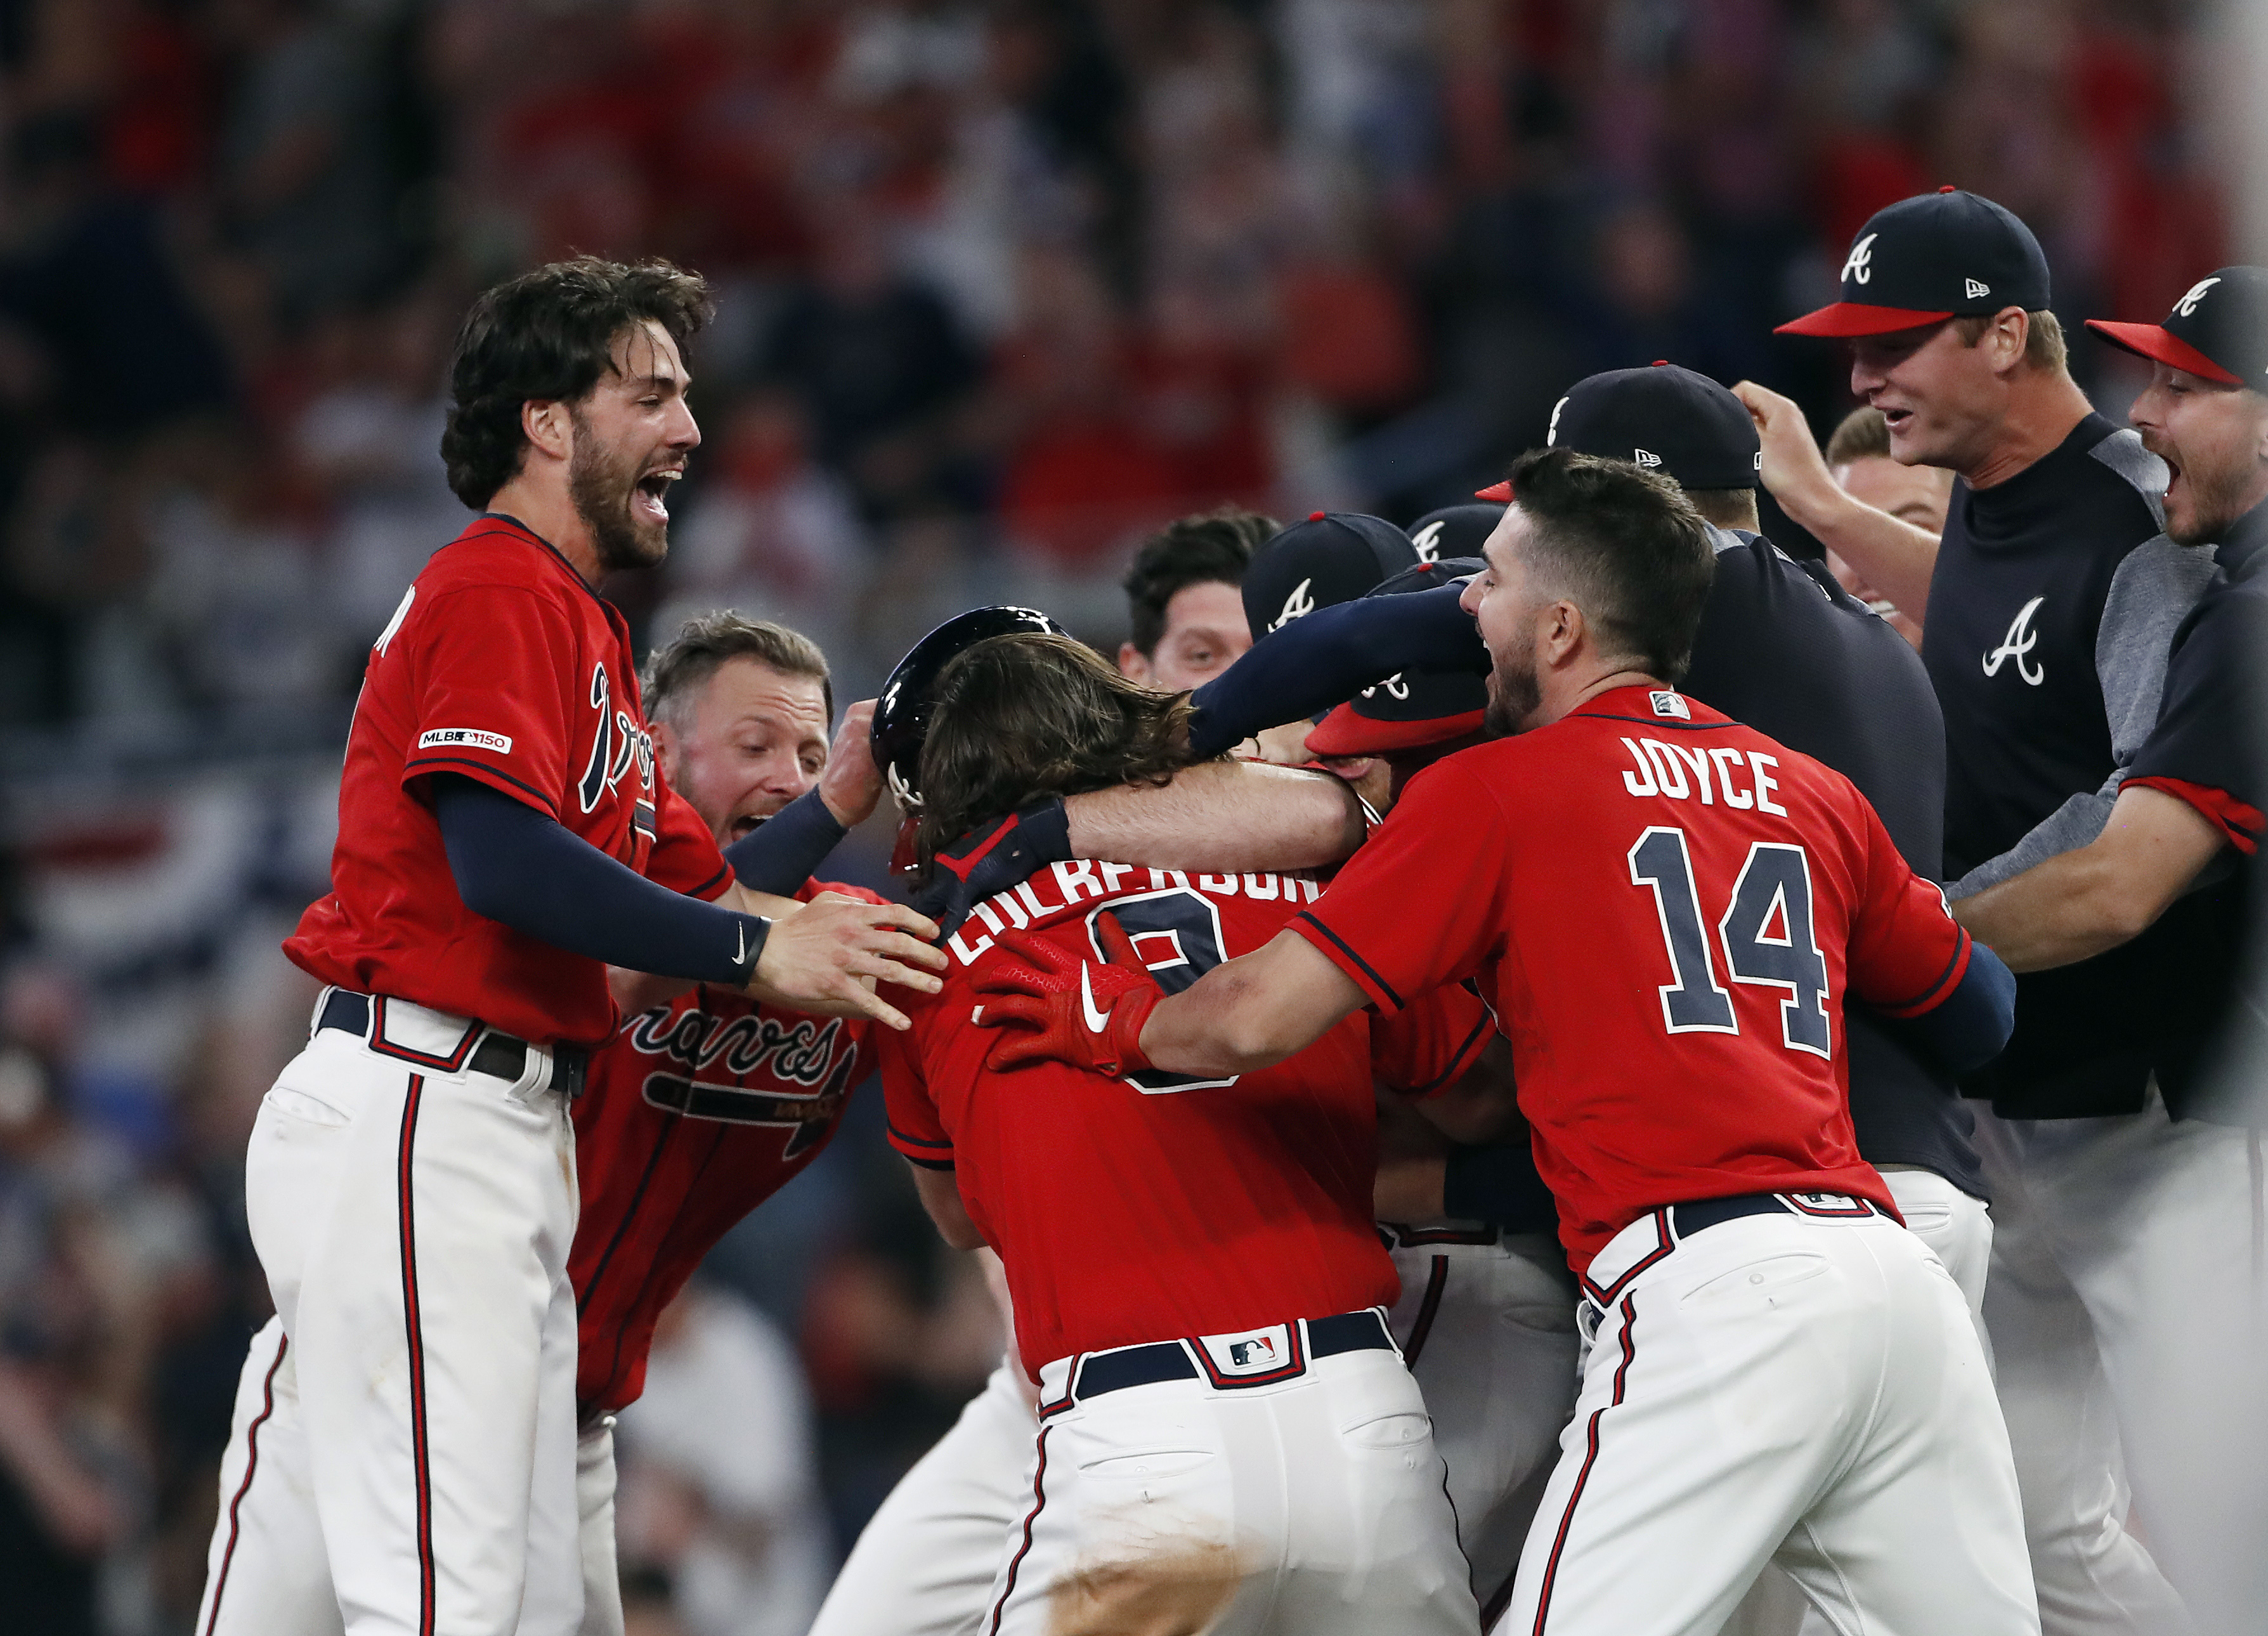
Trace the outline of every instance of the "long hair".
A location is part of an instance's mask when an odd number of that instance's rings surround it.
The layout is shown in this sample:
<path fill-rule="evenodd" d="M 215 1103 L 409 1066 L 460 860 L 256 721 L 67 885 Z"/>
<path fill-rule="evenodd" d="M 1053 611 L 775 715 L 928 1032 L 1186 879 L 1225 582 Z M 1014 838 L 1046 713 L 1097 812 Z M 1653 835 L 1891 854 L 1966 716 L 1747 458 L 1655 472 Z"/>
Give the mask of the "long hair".
<path fill-rule="evenodd" d="M 925 873 L 937 853 L 989 820 L 1047 795 L 1066 796 L 1129 783 L 1164 784 L 1187 761 L 1190 707 L 1186 694 L 1160 693 L 1123 677 L 1091 649 L 1066 637 L 1020 632 L 984 640 L 954 658 L 939 676 L 933 721 L 921 754 L 917 860 Z"/>

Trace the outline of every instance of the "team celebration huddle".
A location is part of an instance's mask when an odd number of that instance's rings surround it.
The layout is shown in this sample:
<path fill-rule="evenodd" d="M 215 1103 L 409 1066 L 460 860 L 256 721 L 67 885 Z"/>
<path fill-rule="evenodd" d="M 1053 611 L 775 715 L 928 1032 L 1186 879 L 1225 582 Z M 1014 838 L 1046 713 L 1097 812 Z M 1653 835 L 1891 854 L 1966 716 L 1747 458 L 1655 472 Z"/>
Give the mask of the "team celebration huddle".
<path fill-rule="evenodd" d="M 1472 500 L 1412 522 L 1325 511 L 1289 525 L 1224 505 L 1152 533 L 1127 576 L 1133 640 L 1105 658 L 1042 607 L 973 607 L 916 644 L 873 701 L 835 700 L 826 655 L 802 634 L 721 607 L 656 635 L 643 671 L 600 577 L 665 557 L 671 492 L 702 440 L 687 398 L 711 303 L 701 277 L 667 263 L 554 262 L 485 292 L 457 333 L 442 458 L 475 522 L 434 552 L 370 649 L 343 768 L 331 882 L 284 948 L 323 987 L 304 1048 L 265 1096 L 247 1160 L 250 1229 L 276 1310 L 243 1361 L 199 1636 L 605 1636 L 625 1629 L 615 1564 L 613 1417 L 640 1395 L 658 1319 L 718 1239 L 812 1163 L 854 1095 L 884 1102 L 889 1137 L 945 1244 L 994 1258 L 1011 1340 L 997 1374 L 868 1522 L 812 1627 L 822 1636 L 2228 1636 L 2268 1629 L 2268 1310 L 2262 1184 L 2268 1007 L 2254 935 L 2268 586 L 2268 269 L 2204 267 L 2174 310 L 2089 322 L 2150 370 L 2124 426 L 2095 412 L 2070 376 L 2042 248 L 2007 209 L 1949 187 L 1881 209 L 1848 246 L 1838 300 L 1783 327 L 1843 354 L 1857 408 L 1822 449 L 1793 401 L 1663 361 L 1567 383 L 1548 436 Z M 836 843 L 893 806 L 905 904 L 825 878 Z M 1792 556 L 1759 532 L 1764 492 L 1827 554 Z"/>

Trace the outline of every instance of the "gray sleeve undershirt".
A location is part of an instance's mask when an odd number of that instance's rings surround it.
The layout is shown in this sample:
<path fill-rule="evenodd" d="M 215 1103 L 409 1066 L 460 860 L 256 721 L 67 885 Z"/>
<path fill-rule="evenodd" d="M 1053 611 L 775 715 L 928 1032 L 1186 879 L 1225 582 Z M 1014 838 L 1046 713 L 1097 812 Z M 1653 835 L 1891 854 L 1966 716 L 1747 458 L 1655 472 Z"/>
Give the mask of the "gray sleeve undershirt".
<path fill-rule="evenodd" d="M 2051 857 L 2091 843 L 2103 828 L 2132 762 L 2156 723 L 2173 633 L 2202 594 L 2213 572 L 2213 548 L 2179 547 L 2161 533 L 2129 552 L 2114 575 L 2098 627 L 2095 662 L 2113 746 L 2115 767 L 2099 790 L 2074 794 L 2008 850 L 1947 885 L 1948 899 L 1964 899 L 2022 872 Z"/>

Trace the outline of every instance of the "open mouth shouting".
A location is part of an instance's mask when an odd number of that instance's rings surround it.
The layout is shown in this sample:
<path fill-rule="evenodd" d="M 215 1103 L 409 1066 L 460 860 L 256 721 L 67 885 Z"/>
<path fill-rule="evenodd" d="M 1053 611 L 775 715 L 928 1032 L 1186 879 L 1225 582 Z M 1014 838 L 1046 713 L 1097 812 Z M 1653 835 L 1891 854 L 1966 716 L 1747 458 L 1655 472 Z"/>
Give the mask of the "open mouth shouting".
<path fill-rule="evenodd" d="M 666 526 L 669 519 L 667 496 L 670 487 L 685 474 L 682 466 L 651 470 L 637 480 L 632 494 L 632 510 L 640 521 L 656 526 Z"/>

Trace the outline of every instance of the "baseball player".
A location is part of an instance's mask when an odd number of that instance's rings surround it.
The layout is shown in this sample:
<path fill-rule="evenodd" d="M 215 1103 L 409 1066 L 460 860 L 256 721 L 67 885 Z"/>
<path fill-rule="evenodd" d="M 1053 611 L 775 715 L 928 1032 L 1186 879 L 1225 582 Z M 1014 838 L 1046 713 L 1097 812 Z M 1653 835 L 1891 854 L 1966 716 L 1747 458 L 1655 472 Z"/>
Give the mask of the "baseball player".
<path fill-rule="evenodd" d="M 2022 1171 L 2013 1201 L 2029 1252 L 2004 1287 L 1994 1272 L 1999 1321 L 2036 1335 L 2044 1354 L 2054 1338 L 2091 1334 L 2100 1350 L 2129 1475 L 2148 1524 L 2151 1546 L 2201 1632 L 2257 1632 L 2268 1595 L 2260 1542 L 2268 1530 L 2258 1473 L 2268 1416 L 2258 1386 L 2263 1302 L 2260 1067 L 2268 1059 L 2260 1029 L 2257 848 L 2267 800 L 2260 663 L 2268 648 L 2268 608 L 2259 576 L 2268 516 L 2268 269 L 2230 266 L 2194 284 L 2161 324 L 2091 323 L 2104 338 L 2153 361 L 2152 379 L 2129 413 L 2145 444 L 2169 464 L 2166 535 L 2183 548 L 2218 543 L 2217 572 L 2172 639 L 2160 708 L 2088 840 L 2043 834 L 2015 849 L 2016 872 L 1955 905 L 1956 916 L 2020 972 L 2060 967 L 2130 943 L 2194 891 L 2235 891 L 2250 909 L 2243 938 L 2222 944 L 2191 1015 L 2165 1014 L 2169 1029 L 2198 1029 L 2190 1118 L 2171 1120 L 2155 1105 L 2137 1115 L 2067 1121 L 2002 1120 L 1998 1132 Z M 2199 1265 L 2216 1268 L 2213 1299 L 2175 1308 L 2173 1293 Z"/>
<path fill-rule="evenodd" d="M 987 902 L 946 942 L 956 965 L 945 993 L 883 1066 L 894 1144 L 916 1164 L 923 1194 L 950 1242 L 998 1251 L 1013 1295 L 1020 1357 L 1040 1387 L 1040 1424 L 1023 1515 L 993 1588 L 987 1631 L 1117 1631 L 1171 1614 L 1171 1627 L 1219 1631 L 1474 1630 L 1476 1617 L 1423 1404 L 1382 1321 L 1395 1275 L 1369 1221 L 1373 1074 L 1411 1090 L 1458 1078 L 1491 1031 L 1476 1000 L 1456 989 L 1375 1035 L 1362 1018 L 1281 1070 L 1205 1084 L 1163 1077 L 1115 1088 L 1050 1067 L 1013 1074 L 983 1060 L 992 1038 L 966 1027 L 1012 922 L 1074 971 L 1094 943 L 1134 950 L 1182 981 L 1268 937 L 1315 889 L 1286 875 L 1188 873 L 1086 860 L 1057 865 Z M 980 642 L 943 671 L 919 776 L 924 844 L 932 848 L 1054 779 L 1139 776 L 1160 757 L 1174 758 L 1182 700 L 1131 687 L 1067 640 L 1021 634 Z"/>
<path fill-rule="evenodd" d="M 585 1094 L 572 1104 L 582 1206 L 569 1264 L 578 1312 L 578 1507 L 584 1581 L 583 1636 L 607 1636 L 622 1629 L 612 1519 L 614 1414 L 639 1395 L 655 1320 L 716 1240 L 824 1150 L 853 1086 L 871 1063 L 865 1019 L 803 1016 L 707 984 L 628 1022 L 592 1057 Z M 644 695 L 652 703 L 658 769 L 723 845 L 815 790 L 844 824 L 860 822 L 880 795 L 880 776 L 866 749 L 871 708 L 853 707 L 834 752 L 828 745 L 829 677 L 819 649 L 792 631 L 720 613 L 692 621 L 652 660 Z M 310 1469 L 295 1357 L 280 1320 L 272 1318 L 252 1346 L 223 1469 L 224 1512 L 214 1541 L 200 1636 L 315 1636 L 341 1630 L 341 1615 L 309 1498 Z M 863 896 L 857 888 L 806 886 Z"/>
<path fill-rule="evenodd" d="M 1255 550 L 1279 532 L 1272 517 L 1226 507 L 1218 512 L 1180 518 L 1149 538 L 1137 554 L 1124 582 L 1133 628 L 1116 655 L 1120 671 L 1136 680 L 1167 692 L 1194 689 L 1233 663 L 1251 643 L 1239 590 Z"/>
<path fill-rule="evenodd" d="M 444 455 L 459 497 L 488 510 L 423 570 L 373 647 L 348 745 L 331 893 L 306 911 L 285 952 L 326 984 L 308 1042 L 263 1101 L 247 1154 L 247 1207 L 297 1386 L 314 1525 L 345 1630 L 355 1632 L 573 1632 L 583 1616 L 575 1499 L 575 1307 L 566 1265 L 578 1204 L 569 1103 L 615 1021 L 608 964 L 903 1023 L 861 979 L 934 986 L 931 922 L 909 910 L 830 897 L 756 916 L 699 817 L 658 777 L 623 621 L 592 589 L 605 569 L 658 561 L 666 550 L 666 491 L 697 443 L 681 349 L 708 310 L 700 281 L 663 263 L 626 267 L 588 259 L 539 268 L 481 297 L 459 334 Z M 222 1544 L 207 1624 L 226 1607 L 229 1559 Z"/>
<path fill-rule="evenodd" d="M 1133 960 L 998 972 L 979 1025 L 1005 1031 L 996 1061 L 1044 1055 L 1121 1075 L 1224 1078 L 1278 1061 L 1367 1003 L 1390 1013 L 1445 981 L 1476 975 L 1512 1042 L 1518 1090 L 1585 1294 L 1592 1343 L 1581 1393 L 1500 1632 L 1697 1632 L 1718 1629 L 1765 1562 L 1778 1560 L 1845 1628 L 2015 1633 L 2037 1630 L 2013 1468 L 1977 1335 L 1952 1280 L 1891 1213 L 1889 1191 L 1855 1150 L 1837 1064 L 1845 990 L 1893 1011 L 1957 1067 L 1989 1057 L 2007 1037 L 2011 987 L 2005 967 L 1962 933 L 1847 781 L 1670 689 L 1693 640 L 1713 561 L 1705 524 L 1670 485 L 1618 464 L 1547 450 L 1514 465 L 1516 501 L 1488 547 L 1489 571 L 1466 591 L 1492 656 L 1489 724 L 1513 737 L 1454 754 L 1416 778 L 1376 839 L 1263 950 L 1169 995 Z"/>
<path fill-rule="evenodd" d="M 2096 833 L 2122 771 L 2154 723 L 2170 638 L 2213 573 L 2208 556 L 2161 532 L 2167 470 L 2137 437 L 2093 412 L 2068 373 L 2043 256 L 2029 229 L 2000 207 L 1962 192 L 1901 201 L 1868 220 L 1846 260 L 1841 300 L 1784 327 L 1848 341 L 1853 392 L 1883 412 L 1894 459 L 1953 469 L 1957 478 L 1941 543 L 1835 490 L 1800 417 L 1745 385 L 1737 389 L 1761 422 L 1765 478 L 1786 510 L 1901 607 L 1926 606 L 1922 653 L 1944 715 L 1947 751 L 1945 873 L 1955 902 Z M 2015 1034 L 2003 1056 L 1963 1083 L 1992 1105 L 1977 1115 L 1976 1142 L 1999 1213 L 1986 1302 L 2003 1405 L 2020 1474 L 2043 1625 L 2053 1634 L 2181 1631 L 2185 1614 L 2149 1549 L 2124 1527 L 2126 1491 L 2118 1473 L 2148 1470 L 2122 1446 L 2135 1423 L 2109 1309 L 2084 1294 L 2092 1266 L 2058 1243 L 2055 1220 L 2025 1205 L 2045 1150 L 2029 1135 L 2048 1120 L 2047 1144 L 2183 1123 L 2202 1083 L 2198 1069 L 2244 913 L 2239 891 L 2227 884 L 2189 893 L 2132 942 L 2068 966 L 2021 975 Z M 2109 1187 L 2073 1203 L 2093 1227 L 2134 1202 Z"/>

